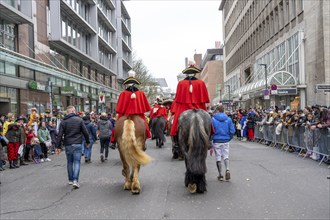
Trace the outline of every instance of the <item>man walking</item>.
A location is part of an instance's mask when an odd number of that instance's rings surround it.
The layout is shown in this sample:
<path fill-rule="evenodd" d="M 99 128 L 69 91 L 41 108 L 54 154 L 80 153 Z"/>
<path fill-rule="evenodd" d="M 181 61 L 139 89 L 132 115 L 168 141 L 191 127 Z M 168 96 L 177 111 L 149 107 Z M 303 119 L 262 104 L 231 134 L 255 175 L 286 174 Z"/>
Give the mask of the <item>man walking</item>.
<path fill-rule="evenodd" d="M 57 156 L 61 151 L 62 138 L 64 134 L 64 141 L 65 151 L 67 159 L 67 169 L 68 175 L 69 185 L 72 185 L 76 189 L 80 187 L 78 182 L 79 178 L 80 167 L 80 163 L 82 151 L 82 134 L 86 141 L 86 145 L 88 149 L 90 143 L 89 138 L 88 132 L 86 128 L 82 119 L 77 115 L 76 116 L 76 111 L 74 106 L 67 106 L 67 114 L 60 124 L 59 132 L 58 137 L 56 148 L 56 152 Z"/>
<path fill-rule="evenodd" d="M 221 162 L 221 157 L 223 157 L 226 171 L 225 172 L 225 180 L 229 180 L 230 178 L 229 163 L 229 142 L 233 137 L 234 133 L 235 135 L 235 130 L 234 125 L 231 119 L 224 112 L 224 107 L 221 105 L 216 108 L 217 112 L 212 119 L 212 124 L 214 128 L 214 135 L 212 139 L 216 158 L 216 163 L 218 170 L 219 174 L 218 179 L 219 181 L 223 181 Z"/>

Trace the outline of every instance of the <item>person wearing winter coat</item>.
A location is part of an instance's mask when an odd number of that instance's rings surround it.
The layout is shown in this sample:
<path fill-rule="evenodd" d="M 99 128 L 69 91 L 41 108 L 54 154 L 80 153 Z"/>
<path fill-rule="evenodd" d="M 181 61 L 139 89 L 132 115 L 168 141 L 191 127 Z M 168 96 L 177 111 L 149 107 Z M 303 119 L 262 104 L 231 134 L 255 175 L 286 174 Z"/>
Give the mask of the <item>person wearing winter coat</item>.
<path fill-rule="evenodd" d="M 106 113 L 102 113 L 99 120 L 97 128 L 97 132 L 100 140 L 101 149 L 100 150 L 101 157 L 100 155 L 101 162 L 104 162 L 104 160 L 107 160 L 109 151 L 110 138 L 113 127 L 112 123 L 108 120 Z M 105 150 L 105 155 L 103 155 L 103 154 Z"/>
<path fill-rule="evenodd" d="M 87 163 L 91 163 L 92 149 L 93 144 L 94 144 L 97 139 L 96 131 L 95 127 L 92 122 L 91 124 L 90 117 L 89 115 L 83 117 L 84 124 L 87 130 L 88 131 L 90 144 L 88 148 L 86 146 L 85 149 L 85 162 Z"/>
<path fill-rule="evenodd" d="M 8 125 L 8 128 L 5 135 L 9 142 L 8 141 L 7 150 L 7 154 L 9 163 L 9 167 L 10 169 L 19 168 L 18 163 L 18 152 L 20 140 L 20 136 L 19 127 L 16 123 L 13 123 Z"/>
<path fill-rule="evenodd" d="M 46 126 L 48 131 L 49 131 L 51 139 L 52 144 L 51 147 L 51 154 L 54 154 L 55 152 L 56 141 L 57 137 L 56 139 L 57 133 L 56 126 L 56 122 L 51 121 L 50 120 Z"/>
<path fill-rule="evenodd" d="M 212 138 L 216 159 L 216 163 L 219 174 L 218 179 L 219 181 L 223 181 L 224 179 L 222 175 L 221 157 L 223 157 L 226 171 L 225 170 L 225 180 L 229 180 L 230 178 L 229 163 L 229 143 L 230 141 L 233 137 L 235 133 L 235 129 L 234 125 L 232 121 L 224 112 L 224 107 L 221 105 L 217 107 L 216 111 L 218 111 L 218 113 L 216 113 L 212 119 L 212 124 L 214 128 L 214 134 Z"/>
<path fill-rule="evenodd" d="M 38 131 L 38 136 L 40 143 L 41 149 L 43 154 L 41 160 L 39 161 L 44 162 L 50 162 L 51 160 L 52 159 L 48 158 L 48 147 L 46 146 L 46 142 L 51 140 L 50 134 L 46 127 L 46 122 L 44 121 L 43 120 L 40 124 Z"/>

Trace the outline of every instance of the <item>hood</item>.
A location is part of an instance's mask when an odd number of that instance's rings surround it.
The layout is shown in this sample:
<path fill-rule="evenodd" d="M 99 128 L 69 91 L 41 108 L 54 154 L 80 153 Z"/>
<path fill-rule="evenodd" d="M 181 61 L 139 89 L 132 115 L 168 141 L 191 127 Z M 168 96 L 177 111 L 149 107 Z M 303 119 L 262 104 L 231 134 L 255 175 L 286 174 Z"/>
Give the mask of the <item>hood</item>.
<path fill-rule="evenodd" d="M 217 113 L 219 114 L 215 114 L 214 117 L 215 119 L 221 122 L 222 122 L 226 121 L 229 117 L 224 113 Z"/>
<path fill-rule="evenodd" d="M 91 120 L 84 120 L 84 124 L 87 125 L 92 122 L 89 121 Z"/>
<path fill-rule="evenodd" d="M 100 116 L 100 120 L 108 120 L 108 118 L 104 116 Z"/>
<path fill-rule="evenodd" d="M 66 120 L 72 117 L 78 116 L 77 117 L 79 116 L 73 113 L 69 113 L 71 114 L 66 115 L 63 120 Z"/>
<path fill-rule="evenodd" d="M 103 119 L 99 120 L 99 123 L 102 125 L 106 125 L 108 122 L 108 120 L 106 119 Z"/>

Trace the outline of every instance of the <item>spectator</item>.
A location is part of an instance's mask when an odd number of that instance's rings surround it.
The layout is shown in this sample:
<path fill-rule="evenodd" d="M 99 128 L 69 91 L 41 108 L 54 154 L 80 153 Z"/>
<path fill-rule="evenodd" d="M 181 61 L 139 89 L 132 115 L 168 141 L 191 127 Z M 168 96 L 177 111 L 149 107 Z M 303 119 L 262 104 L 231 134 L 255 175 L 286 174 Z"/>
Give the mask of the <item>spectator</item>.
<path fill-rule="evenodd" d="M 104 160 L 107 160 L 108 156 L 110 140 L 111 133 L 113 128 L 112 124 L 108 119 L 106 113 L 102 113 L 100 117 L 100 119 L 98 123 L 97 132 L 99 136 L 101 148 L 100 151 L 101 157 L 100 155 L 101 162 L 104 162 Z M 105 150 L 105 158 L 103 154 Z"/>
<path fill-rule="evenodd" d="M 8 130 L 8 126 L 13 123 L 14 123 L 14 115 L 12 113 L 8 113 L 7 117 L 8 119 L 8 120 L 4 122 L 3 127 L 3 136 L 5 136 Z"/>
<path fill-rule="evenodd" d="M 229 161 L 229 142 L 233 137 L 234 133 L 235 135 L 235 130 L 234 125 L 231 119 L 225 114 L 224 113 L 224 107 L 221 105 L 217 107 L 218 114 L 217 112 L 212 119 L 212 124 L 214 128 L 214 134 L 212 138 L 213 142 L 214 149 L 216 157 L 216 163 L 218 170 L 219 174 L 218 179 L 219 181 L 223 181 L 221 161 L 221 157 L 223 157 L 226 171 L 225 172 L 225 180 L 229 180 L 230 178 Z"/>
<path fill-rule="evenodd" d="M 24 123 L 28 122 L 27 121 L 24 117 L 21 117 L 17 118 L 16 122 L 19 127 L 20 142 L 19 145 L 20 147 L 22 144 L 23 148 L 23 155 L 26 147 L 26 132 L 24 126 L 23 122 Z M 20 163 L 20 166 L 25 165 L 29 165 L 23 161 L 23 157 L 20 155 L 18 155 Z"/>
<path fill-rule="evenodd" d="M 2 171 L 6 169 L 3 167 L 4 163 L 3 161 L 5 161 L 5 155 L 3 151 L 2 141 L 1 141 L 3 138 L 0 134 L 0 171 Z M 1 121 L 0 123 L 1 125 Z"/>
<path fill-rule="evenodd" d="M 55 153 L 56 139 L 57 133 L 56 126 L 56 122 L 50 121 L 49 121 L 46 127 L 50 134 L 51 140 L 52 146 L 51 144 L 50 151 L 51 149 L 51 154 L 54 154 Z"/>
<path fill-rule="evenodd" d="M 50 162 L 51 160 L 52 159 L 48 158 L 48 149 L 47 142 L 50 142 L 51 144 L 51 139 L 50 134 L 46 127 L 46 123 L 45 121 L 41 121 L 38 132 L 38 139 L 39 139 L 42 152 L 42 155 L 41 162 Z"/>
<path fill-rule="evenodd" d="M 92 149 L 92 147 L 94 143 L 97 139 L 95 126 L 94 125 L 90 120 L 90 116 L 84 116 L 83 118 L 84 124 L 88 132 L 89 138 L 89 143 L 90 143 L 88 148 L 85 148 L 85 163 L 91 163 Z"/>
<path fill-rule="evenodd" d="M 64 143 L 67 160 L 67 169 L 68 175 L 69 185 L 71 185 L 76 189 L 80 187 L 79 183 L 80 163 L 82 151 L 82 134 L 85 138 L 87 147 L 88 148 L 90 143 L 89 138 L 88 132 L 83 122 L 83 120 L 76 115 L 76 111 L 74 106 L 67 106 L 67 114 L 65 118 L 61 122 L 57 141 L 56 152 L 58 155 L 61 151 L 62 138 L 64 135 Z"/>
<path fill-rule="evenodd" d="M 6 133 L 6 137 L 8 140 L 9 141 L 7 147 L 7 154 L 9 163 L 9 167 L 10 169 L 19 168 L 18 163 L 18 152 L 20 139 L 19 126 L 15 123 L 11 123 L 10 125 L 9 123 Z"/>

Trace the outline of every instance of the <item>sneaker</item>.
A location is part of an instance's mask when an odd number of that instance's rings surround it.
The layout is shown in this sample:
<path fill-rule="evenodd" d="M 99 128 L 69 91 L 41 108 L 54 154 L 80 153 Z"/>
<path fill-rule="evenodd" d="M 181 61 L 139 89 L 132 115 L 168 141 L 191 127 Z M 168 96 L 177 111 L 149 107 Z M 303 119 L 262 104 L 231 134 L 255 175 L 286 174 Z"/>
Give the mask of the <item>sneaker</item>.
<path fill-rule="evenodd" d="M 40 159 L 40 162 L 43 163 L 44 161 L 44 159 Z"/>
<path fill-rule="evenodd" d="M 227 182 L 230 178 L 230 171 L 228 170 L 227 169 L 225 175 L 225 179 Z"/>
<path fill-rule="evenodd" d="M 108 158 L 105 158 L 105 160 L 108 160 Z"/>
<path fill-rule="evenodd" d="M 73 185 L 72 185 L 74 189 L 78 189 L 80 187 L 79 183 L 75 180 L 74 182 L 73 180 Z"/>
<path fill-rule="evenodd" d="M 55 153 L 55 151 L 51 151 L 51 154 L 54 155 Z"/>
<path fill-rule="evenodd" d="M 218 180 L 221 181 L 225 180 L 224 179 L 224 178 L 221 174 L 219 177 L 218 175 Z"/>
<path fill-rule="evenodd" d="M 116 144 L 115 143 L 111 143 L 109 147 L 114 150 L 116 149 Z"/>
<path fill-rule="evenodd" d="M 45 160 L 46 162 L 50 162 L 52 160 L 50 158 L 46 158 Z"/>
<path fill-rule="evenodd" d="M 69 185 L 73 185 L 73 181 L 69 181 L 68 184 Z"/>
<path fill-rule="evenodd" d="M 104 162 L 104 156 L 102 154 L 100 157 L 101 162 Z"/>

